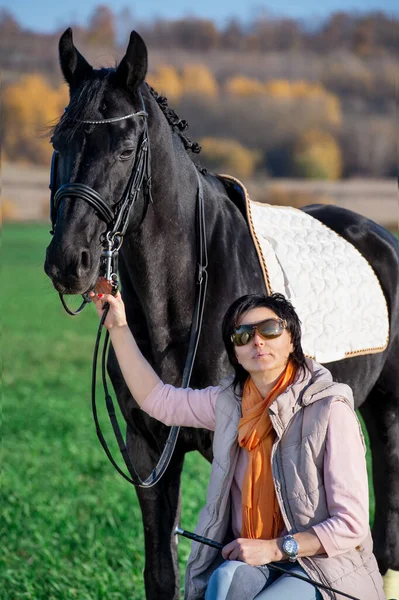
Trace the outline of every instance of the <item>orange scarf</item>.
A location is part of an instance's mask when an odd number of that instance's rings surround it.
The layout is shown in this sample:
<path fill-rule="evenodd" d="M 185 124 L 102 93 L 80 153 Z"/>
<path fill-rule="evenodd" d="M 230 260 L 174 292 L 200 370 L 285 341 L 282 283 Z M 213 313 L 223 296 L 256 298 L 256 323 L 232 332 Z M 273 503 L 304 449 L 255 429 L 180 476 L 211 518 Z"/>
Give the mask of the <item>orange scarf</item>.
<path fill-rule="evenodd" d="M 275 435 L 268 411 L 270 405 L 294 380 L 296 370 L 290 361 L 282 374 L 268 395 L 263 399 L 250 376 L 245 383 L 242 400 L 242 417 L 239 422 L 238 433 L 238 441 L 240 446 L 247 449 L 249 460 L 243 482 L 242 493 L 242 537 L 256 539 L 273 539 L 277 538 L 284 526 L 274 487 L 271 464 L 271 453 Z"/>

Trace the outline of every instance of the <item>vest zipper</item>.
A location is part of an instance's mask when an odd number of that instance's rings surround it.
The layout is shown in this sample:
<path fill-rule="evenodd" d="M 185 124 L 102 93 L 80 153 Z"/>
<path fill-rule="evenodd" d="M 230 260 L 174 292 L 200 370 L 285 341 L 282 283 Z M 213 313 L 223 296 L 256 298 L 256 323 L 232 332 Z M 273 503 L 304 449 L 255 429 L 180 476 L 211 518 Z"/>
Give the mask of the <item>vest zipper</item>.
<path fill-rule="evenodd" d="M 219 494 L 217 503 L 215 503 L 215 508 L 213 516 L 211 520 L 209 521 L 207 526 L 201 534 L 203 537 L 207 537 L 207 534 L 211 528 L 214 524 L 218 517 L 218 512 L 220 505 L 222 501 L 222 494 Z M 226 480 L 230 477 L 231 471 L 231 461 L 230 464 L 226 470 L 226 474 L 224 475 L 220 489 L 222 490 L 224 489 Z M 209 547 L 205 546 L 206 545 L 199 544 L 198 550 L 194 558 L 198 558 L 201 550 L 209 550 Z M 231 493 L 229 493 L 230 498 L 229 500 L 231 505 Z"/>

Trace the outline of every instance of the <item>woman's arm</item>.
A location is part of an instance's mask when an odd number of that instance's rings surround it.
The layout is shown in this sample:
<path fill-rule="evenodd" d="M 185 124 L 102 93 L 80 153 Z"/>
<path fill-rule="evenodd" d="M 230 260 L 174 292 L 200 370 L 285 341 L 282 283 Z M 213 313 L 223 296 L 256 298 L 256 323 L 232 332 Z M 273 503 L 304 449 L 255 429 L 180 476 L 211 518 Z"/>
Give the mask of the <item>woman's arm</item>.
<path fill-rule="evenodd" d="M 214 430 L 215 424 L 215 403 L 219 391 L 219 387 L 209 387 L 199 390 L 175 388 L 163 383 L 140 351 L 128 326 L 123 301 L 119 293 L 114 297 L 108 293 L 102 294 L 102 290 L 109 291 L 110 285 L 106 282 L 100 281 L 96 289 L 101 291 L 96 295 L 93 291 L 90 295 L 97 309 L 99 316 L 102 317 L 104 304 L 108 301 L 110 308 L 104 324 L 109 331 L 114 350 L 125 381 L 132 395 L 143 410 L 153 417 L 165 424 L 203 428 Z"/>
<path fill-rule="evenodd" d="M 365 456 L 365 448 L 363 443 L 360 424 L 354 411 L 343 401 L 337 400 L 332 404 L 329 419 L 324 460 L 324 480 L 327 505 L 330 517 L 324 521 L 314 526 L 314 530 L 324 547 L 328 556 L 334 556 L 356 547 L 363 542 L 369 530 L 369 503 L 367 470 Z"/>
<path fill-rule="evenodd" d="M 132 395 L 139 405 L 141 406 L 146 398 L 161 380 L 148 362 L 142 354 L 127 324 L 124 304 L 119 291 L 115 297 L 110 294 L 96 294 L 91 291 L 90 296 L 101 318 L 105 303 L 109 303 L 110 308 L 106 319 L 104 325 L 108 329 L 114 350 L 125 381 Z"/>

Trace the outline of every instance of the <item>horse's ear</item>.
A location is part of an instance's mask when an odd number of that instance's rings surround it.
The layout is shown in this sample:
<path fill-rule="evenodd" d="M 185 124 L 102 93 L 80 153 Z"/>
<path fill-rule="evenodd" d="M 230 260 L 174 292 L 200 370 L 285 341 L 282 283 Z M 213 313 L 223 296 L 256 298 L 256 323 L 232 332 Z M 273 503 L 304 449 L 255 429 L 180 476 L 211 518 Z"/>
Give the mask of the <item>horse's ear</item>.
<path fill-rule="evenodd" d="M 61 37 L 59 43 L 59 52 L 60 64 L 65 80 L 69 84 L 71 91 L 79 86 L 83 80 L 89 78 L 93 71 L 92 67 L 74 46 L 73 42 L 72 29 L 68 28 Z"/>
<path fill-rule="evenodd" d="M 130 36 L 130 38 L 126 53 L 124 57 L 119 65 L 115 74 L 115 83 L 120 86 L 125 88 L 130 94 L 134 94 L 142 83 L 144 82 L 147 72 L 148 58 L 146 45 L 141 37 L 137 32 L 133 31 Z"/>

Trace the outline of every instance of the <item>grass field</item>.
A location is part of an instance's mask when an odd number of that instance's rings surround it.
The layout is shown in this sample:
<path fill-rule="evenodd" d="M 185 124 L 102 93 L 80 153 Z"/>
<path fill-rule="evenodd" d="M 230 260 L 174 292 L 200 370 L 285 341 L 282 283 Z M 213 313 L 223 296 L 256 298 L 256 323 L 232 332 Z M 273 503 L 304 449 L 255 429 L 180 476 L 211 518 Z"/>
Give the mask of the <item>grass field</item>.
<path fill-rule="evenodd" d="M 142 577 L 144 544 L 140 510 L 134 489 L 118 475 L 108 461 L 96 437 L 90 406 L 90 381 L 92 352 L 98 320 L 93 308 L 89 306 L 80 317 L 67 317 L 43 271 L 44 252 L 49 239 L 48 226 L 7 225 L 3 234 L 3 348 L 4 352 L 3 379 L 2 510 L 0 596 L 1 600 L 32 599 L 38 600 L 67 599 L 143 600 L 144 596 Z M 204 501 L 209 465 L 195 452 L 187 456 L 183 483 L 182 522 L 187 529 L 194 527 L 197 514 Z M 181 539 L 179 545 L 182 574 L 189 551 L 189 540 Z M 113 436 L 103 412 L 104 433 L 111 442 Z M 101 406 L 103 396 L 100 389 L 98 397 Z"/>
<path fill-rule="evenodd" d="M 91 414 L 90 399 L 91 360 L 98 319 L 90 306 L 77 318 L 67 316 L 43 271 L 45 247 L 49 241 L 48 228 L 42 225 L 7 225 L 3 233 L 2 293 L 3 297 L 3 413 L 0 599 L 66 600 L 75 598 L 79 600 L 143 600 L 145 596 L 142 579 L 144 543 L 140 511 L 134 490 L 114 471 L 97 440 Z M 200 508 L 204 502 L 209 466 L 196 452 L 187 455 L 183 477 L 182 526 L 193 529 Z M 179 541 L 179 561 L 182 575 L 189 550 L 188 539 Z M 113 440 L 104 412 L 102 420 L 107 439 Z M 110 443 L 115 455 L 115 444 Z"/>

